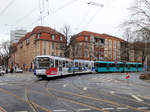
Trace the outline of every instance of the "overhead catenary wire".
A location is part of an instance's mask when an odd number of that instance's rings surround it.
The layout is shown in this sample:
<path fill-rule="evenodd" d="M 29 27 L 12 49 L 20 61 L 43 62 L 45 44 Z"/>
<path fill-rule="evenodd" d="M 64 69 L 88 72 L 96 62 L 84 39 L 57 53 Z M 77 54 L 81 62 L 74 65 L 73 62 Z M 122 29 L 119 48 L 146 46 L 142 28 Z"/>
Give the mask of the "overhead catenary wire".
<path fill-rule="evenodd" d="M 4 14 L 6 11 L 16 0 L 11 0 L 2 10 L 0 13 L 0 15 L 1 17 L 3 13 Z"/>
<path fill-rule="evenodd" d="M 70 1 L 56 9 L 55 11 L 51 12 L 48 11 L 47 15 L 44 15 L 41 19 L 41 16 L 39 17 L 34 21 L 30 24 L 26 26 L 31 26 L 38 22 L 42 19 L 48 16 L 55 14 L 61 10 L 67 7 L 73 3 L 74 3 L 79 0 L 72 0 Z M 40 10 L 42 10 L 41 6 L 39 6 L 40 8 Z M 40 0 L 39 0 L 39 4 L 40 2 Z M 41 11 L 40 13 L 42 13 Z M 48 6 L 49 8 L 49 5 Z"/>
<path fill-rule="evenodd" d="M 15 23 L 19 24 L 19 23 L 23 21 L 27 18 L 33 14 L 31 13 L 35 13 L 34 12 L 37 8 L 36 7 L 31 10 L 25 15 L 15 21 Z"/>
<path fill-rule="evenodd" d="M 91 1 L 86 3 L 87 5 L 91 5 L 99 7 L 99 9 L 97 9 L 95 13 L 94 13 L 92 17 L 90 17 L 87 23 L 86 22 L 84 26 L 83 24 L 84 29 L 86 27 L 93 21 L 94 17 L 95 17 L 99 14 L 97 14 L 101 9 L 102 8 L 103 8 L 108 5 L 115 1 L 116 0 L 109 0 L 109 1 L 103 4 L 98 3 L 94 2 Z M 81 23 L 83 23 L 82 21 Z M 87 17 L 87 16 L 86 15 L 86 17 Z M 84 19 L 84 21 L 85 21 L 85 20 Z M 81 27 L 81 24 L 80 25 Z M 79 27 L 78 28 L 79 30 Z"/>
<path fill-rule="evenodd" d="M 93 21 L 94 17 L 96 17 L 97 16 L 99 11 L 102 9 L 100 8 L 97 9 L 97 10 L 89 20 L 85 25 L 84 27 L 86 27 Z"/>

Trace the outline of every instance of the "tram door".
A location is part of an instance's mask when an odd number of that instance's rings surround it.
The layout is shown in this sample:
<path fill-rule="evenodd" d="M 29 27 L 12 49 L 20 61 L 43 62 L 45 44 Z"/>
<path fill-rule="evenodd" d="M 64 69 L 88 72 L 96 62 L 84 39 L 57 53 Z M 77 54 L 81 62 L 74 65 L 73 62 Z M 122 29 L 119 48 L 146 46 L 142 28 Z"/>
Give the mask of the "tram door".
<path fill-rule="evenodd" d="M 62 71 L 62 60 L 59 60 L 59 71 L 63 72 Z"/>

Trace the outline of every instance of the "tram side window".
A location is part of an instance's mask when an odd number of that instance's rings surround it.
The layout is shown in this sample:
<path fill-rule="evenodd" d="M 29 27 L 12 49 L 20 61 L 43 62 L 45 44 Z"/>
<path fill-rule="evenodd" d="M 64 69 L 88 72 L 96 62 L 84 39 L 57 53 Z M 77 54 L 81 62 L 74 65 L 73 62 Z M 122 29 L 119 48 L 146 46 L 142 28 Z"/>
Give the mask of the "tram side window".
<path fill-rule="evenodd" d="M 66 66 L 68 69 L 69 65 L 68 61 L 66 61 L 66 62 Z"/>
<path fill-rule="evenodd" d="M 63 59 L 63 67 L 65 67 L 65 61 Z"/>
<path fill-rule="evenodd" d="M 126 67 L 129 68 L 132 66 L 130 64 L 126 64 Z"/>
<path fill-rule="evenodd" d="M 100 67 L 100 63 L 94 63 L 94 67 Z"/>
<path fill-rule="evenodd" d="M 86 63 L 86 67 L 88 68 L 88 63 Z"/>
<path fill-rule="evenodd" d="M 117 66 L 122 67 L 124 67 L 124 64 L 117 64 Z"/>
<path fill-rule="evenodd" d="M 141 68 L 144 66 L 141 64 L 139 64 L 138 67 Z"/>
<path fill-rule="evenodd" d="M 58 67 L 58 60 L 55 60 L 55 67 Z"/>
<path fill-rule="evenodd" d="M 116 64 L 116 67 L 119 68 L 121 67 L 121 64 Z"/>
<path fill-rule="evenodd" d="M 62 67 L 62 62 L 63 61 L 59 60 L 59 67 Z"/>
<path fill-rule="evenodd" d="M 136 64 L 131 64 L 131 67 L 136 67 Z"/>
<path fill-rule="evenodd" d="M 113 63 L 108 64 L 111 66 L 109 67 L 115 67 L 117 66 Z"/>
<path fill-rule="evenodd" d="M 75 67 L 78 67 L 78 62 L 75 62 Z"/>
<path fill-rule="evenodd" d="M 73 66 L 73 62 L 69 62 L 69 67 L 72 67 Z"/>
<path fill-rule="evenodd" d="M 101 63 L 100 62 L 99 67 L 107 67 L 107 64 L 105 63 Z"/>
<path fill-rule="evenodd" d="M 50 60 L 51 66 L 52 67 L 54 67 L 54 60 L 52 59 Z"/>
<path fill-rule="evenodd" d="M 79 67 L 83 66 L 82 65 L 81 61 L 80 63 L 79 61 Z"/>
<path fill-rule="evenodd" d="M 69 67 L 71 67 L 71 62 L 68 62 Z"/>

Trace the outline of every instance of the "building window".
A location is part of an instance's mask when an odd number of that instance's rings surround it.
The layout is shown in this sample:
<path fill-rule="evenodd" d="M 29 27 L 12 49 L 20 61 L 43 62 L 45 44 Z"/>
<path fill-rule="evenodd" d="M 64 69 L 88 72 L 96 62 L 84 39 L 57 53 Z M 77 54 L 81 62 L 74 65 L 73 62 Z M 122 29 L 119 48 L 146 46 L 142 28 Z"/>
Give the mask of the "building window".
<path fill-rule="evenodd" d="M 113 48 L 116 49 L 116 40 L 113 40 Z"/>
<path fill-rule="evenodd" d="M 88 41 L 88 36 L 85 36 L 85 41 Z"/>
<path fill-rule="evenodd" d="M 20 42 L 20 48 L 24 47 L 23 46 L 22 42 L 21 44 Z"/>
<path fill-rule="evenodd" d="M 60 38 L 61 42 L 63 39 L 63 37 L 61 35 Z"/>
<path fill-rule="evenodd" d="M 40 39 L 41 33 L 38 33 L 37 38 Z"/>
<path fill-rule="evenodd" d="M 43 55 L 46 55 L 46 41 L 43 41 L 44 46 L 43 47 Z"/>
<path fill-rule="evenodd" d="M 52 36 L 51 34 L 52 40 L 55 40 L 55 35 L 53 34 Z"/>
<path fill-rule="evenodd" d="M 88 56 L 88 51 L 86 50 L 84 56 L 85 54 L 86 59 Z"/>
<path fill-rule="evenodd" d="M 29 44 L 30 42 L 29 38 L 27 39 L 26 40 L 26 44 Z"/>
<path fill-rule="evenodd" d="M 88 49 L 88 45 L 89 44 L 85 43 L 85 48 Z"/>
<path fill-rule="evenodd" d="M 55 55 L 53 51 L 52 54 L 53 57 Z"/>
<path fill-rule="evenodd" d="M 61 52 L 60 55 L 61 58 L 63 56 Z"/>
<path fill-rule="evenodd" d="M 56 48 L 55 47 L 55 43 L 53 41 L 52 43 L 52 49 Z"/>
<path fill-rule="evenodd" d="M 104 44 L 104 39 L 100 39 L 102 44 Z"/>

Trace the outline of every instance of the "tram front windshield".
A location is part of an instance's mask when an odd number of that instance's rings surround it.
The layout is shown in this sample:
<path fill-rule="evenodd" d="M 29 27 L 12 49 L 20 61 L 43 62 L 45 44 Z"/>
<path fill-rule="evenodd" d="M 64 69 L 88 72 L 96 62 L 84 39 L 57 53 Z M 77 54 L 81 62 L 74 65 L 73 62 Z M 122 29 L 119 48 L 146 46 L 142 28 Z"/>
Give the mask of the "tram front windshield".
<path fill-rule="evenodd" d="M 39 69 L 46 69 L 50 67 L 50 58 L 46 57 L 40 57 L 36 58 L 36 68 Z"/>

